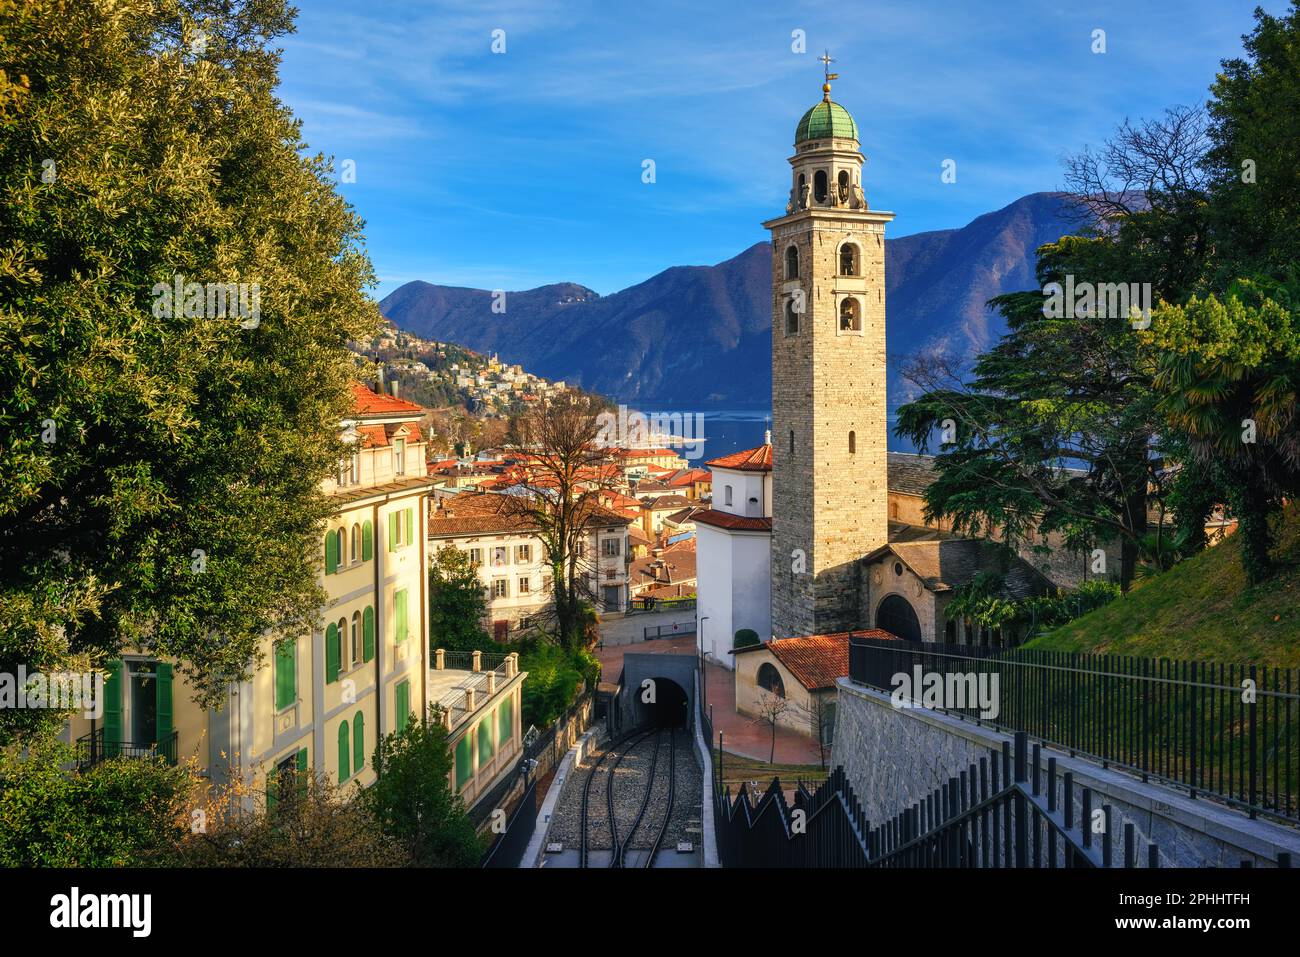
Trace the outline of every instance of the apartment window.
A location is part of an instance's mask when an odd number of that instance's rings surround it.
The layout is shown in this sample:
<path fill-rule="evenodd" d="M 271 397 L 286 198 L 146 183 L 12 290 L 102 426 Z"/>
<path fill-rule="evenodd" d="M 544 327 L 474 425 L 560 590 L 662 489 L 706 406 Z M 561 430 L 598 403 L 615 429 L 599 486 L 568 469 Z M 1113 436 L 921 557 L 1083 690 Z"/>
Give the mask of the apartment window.
<path fill-rule="evenodd" d="M 347 619 L 342 618 L 337 622 L 338 634 L 338 640 L 340 648 L 339 667 L 341 671 L 347 671 L 350 666 L 349 657 L 350 649 L 350 645 L 347 639 L 348 631 Z"/>
<path fill-rule="evenodd" d="M 341 461 L 338 465 L 336 476 L 336 484 L 341 487 L 348 485 L 349 471 L 349 465 L 347 461 Z"/>
<path fill-rule="evenodd" d="M 414 540 L 414 508 L 408 508 L 401 511 L 390 512 L 388 517 L 389 527 L 389 551 L 394 551 L 399 548 L 411 544 Z"/>
<path fill-rule="evenodd" d="M 621 554 L 620 540 L 616 538 L 605 538 L 602 543 L 602 554 L 606 557 L 615 557 Z"/>
<path fill-rule="evenodd" d="M 361 526 L 358 524 L 353 524 L 351 532 L 350 562 L 355 563 L 360 560 L 361 552 Z"/>
<path fill-rule="evenodd" d="M 360 612 L 354 612 L 351 621 L 350 641 L 351 649 L 350 655 L 352 664 L 354 665 L 362 661 L 363 654 L 363 650 L 361 642 L 362 638 L 361 616 Z"/>
<path fill-rule="evenodd" d="M 497 546 L 492 548 L 492 559 L 491 563 L 494 568 L 507 567 L 509 559 L 509 549 L 504 546 Z"/>
<path fill-rule="evenodd" d="M 352 486 L 360 483 L 360 458 L 359 453 L 353 453 L 351 457 L 350 468 L 350 477 Z"/>
<path fill-rule="evenodd" d="M 491 597 L 494 599 L 508 597 L 508 579 L 500 578 L 492 580 L 491 589 Z"/>
<path fill-rule="evenodd" d="M 724 487 L 724 505 L 733 505 L 733 491 L 732 486 L 728 485 Z"/>
<path fill-rule="evenodd" d="M 522 596 L 530 593 L 530 576 L 521 576 L 518 581 L 518 594 Z"/>
<path fill-rule="evenodd" d="M 405 474 L 405 463 L 406 443 L 405 439 L 395 439 L 393 448 L 394 464 L 394 473 L 399 476 Z"/>
<path fill-rule="evenodd" d="M 471 565 L 478 569 L 482 564 L 482 548 L 470 548 L 468 552 Z"/>
<path fill-rule="evenodd" d="M 586 559 L 587 543 L 585 539 L 577 542 L 577 557 L 581 559 Z"/>
<path fill-rule="evenodd" d="M 521 564 L 526 564 L 531 562 L 531 546 L 527 544 L 516 546 L 516 553 L 515 562 Z"/>

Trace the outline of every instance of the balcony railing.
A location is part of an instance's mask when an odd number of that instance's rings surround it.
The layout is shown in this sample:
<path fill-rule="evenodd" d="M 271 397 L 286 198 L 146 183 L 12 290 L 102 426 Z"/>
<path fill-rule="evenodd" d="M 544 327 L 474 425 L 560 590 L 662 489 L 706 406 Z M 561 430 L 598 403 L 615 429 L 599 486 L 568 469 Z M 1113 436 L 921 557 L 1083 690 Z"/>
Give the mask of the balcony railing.
<path fill-rule="evenodd" d="M 104 728 L 97 729 L 79 738 L 76 743 L 77 759 L 78 765 L 83 768 L 92 766 L 104 760 L 119 757 L 136 758 L 161 758 L 173 765 L 177 763 L 177 750 L 178 732 L 174 731 L 160 741 L 146 743 L 123 741 L 104 741 Z"/>

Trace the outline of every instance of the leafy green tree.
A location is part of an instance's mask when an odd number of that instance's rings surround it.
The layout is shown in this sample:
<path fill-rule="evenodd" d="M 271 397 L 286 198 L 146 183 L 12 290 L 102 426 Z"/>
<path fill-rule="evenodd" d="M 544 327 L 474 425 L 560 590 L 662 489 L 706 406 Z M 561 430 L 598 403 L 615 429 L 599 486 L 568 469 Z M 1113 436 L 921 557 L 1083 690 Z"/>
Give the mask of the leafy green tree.
<path fill-rule="evenodd" d="M 1185 306 L 1164 305 L 1154 314 L 1152 328 L 1146 337 L 1160 369 L 1153 382 L 1171 423 L 1188 435 L 1192 451 L 1200 461 L 1216 463 L 1228 476 L 1230 503 L 1238 518 L 1244 569 L 1251 584 L 1261 583 L 1270 573 L 1271 519 L 1289 498 L 1300 492 L 1300 309 L 1300 280 L 1290 285 L 1246 280 L 1234 284 L 1225 299 L 1193 297 Z"/>
<path fill-rule="evenodd" d="M 462 651 L 480 650 L 488 645 L 490 638 L 483 624 L 488 612 L 486 595 L 476 569 L 470 561 L 468 554 L 452 545 L 446 545 L 435 554 L 429 570 L 430 637 L 432 648 Z"/>
<path fill-rule="evenodd" d="M 1008 332 L 997 345 L 977 358 L 970 381 L 942 359 L 917 358 L 906 374 L 927 391 L 899 409 L 896 432 L 925 450 L 937 430 L 942 444 L 934 461 L 939 477 L 926 489 L 926 515 L 932 520 L 945 519 L 953 530 L 976 537 L 995 536 L 1012 546 L 1039 543 L 1049 532 L 1059 534 L 1066 547 L 1080 552 L 1117 537 L 1121 545 L 1120 579 L 1126 587 L 1135 574 L 1139 542 L 1146 532 L 1148 498 L 1161 495 L 1168 478 L 1155 451 L 1156 432 L 1163 425 L 1130 316 L 1108 308 L 1064 317 L 1045 315 L 1043 291 L 1007 294 L 991 301 L 1006 318 Z M 1037 273 L 1044 290 L 1073 276 L 1074 284 L 1128 282 L 1124 256 L 1103 238 L 1067 237 L 1039 249 Z"/>
<path fill-rule="evenodd" d="M 275 95 L 279 58 L 273 41 L 292 29 L 291 11 L 280 1 L 126 0 L 111 5 L 23 0 L 2 25 L 5 77 L 29 80 L 21 96 L 0 96 L 0 397 L 0 667 L 56 668 L 81 656 L 102 662 L 128 645 L 177 659 L 204 704 L 219 701 L 230 681 L 248 676 L 263 634 L 297 634 L 310 627 L 323 598 L 317 585 L 323 521 L 331 509 L 319 485 L 344 453 L 337 428 L 350 409 L 348 383 L 355 369 L 346 343 L 372 334 L 379 315 L 363 290 L 374 281 L 356 216 L 336 192 L 329 161 L 307 154 L 296 121 Z M 226 284 L 245 284 L 242 315 Z M 9 736 L 6 714 L 0 717 L 0 741 Z M 180 281 L 182 298 L 167 302 Z"/>
<path fill-rule="evenodd" d="M 362 793 L 361 799 L 384 833 L 404 848 L 413 866 L 430 867 L 472 867 L 477 865 L 483 850 L 459 797 L 452 791 L 449 779 L 453 768 L 453 757 L 449 748 L 448 733 L 432 708 L 425 720 L 412 720 L 403 731 L 389 734 L 378 743 L 373 761 L 378 781 Z"/>
<path fill-rule="evenodd" d="M 752 629 L 745 628 L 735 631 L 733 642 L 733 647 L 737 649 L 748 647 L 759 644 L 760 640 L 758 633 Z"/>
<path fill-rule="evenodd" d="M 145 866 L 169 863 L 189 828 L 189 803 L 196 781 L 187 767 L 174 767 L 160 760 L 124 758 L 105 760 L 78 774 L 61 766 L 72 758 L 68 745 L 38 740 L 25 755 L 12 749 L 0 755 L 0 867 L 112 867 Z"/>

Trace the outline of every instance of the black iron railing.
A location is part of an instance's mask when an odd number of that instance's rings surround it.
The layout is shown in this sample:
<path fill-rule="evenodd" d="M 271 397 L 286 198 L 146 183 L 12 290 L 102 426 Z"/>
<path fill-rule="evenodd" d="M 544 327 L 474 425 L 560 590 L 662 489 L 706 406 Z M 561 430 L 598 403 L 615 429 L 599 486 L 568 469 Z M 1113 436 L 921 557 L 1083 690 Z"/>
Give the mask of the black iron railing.
<path fill-rule="evenodd" d="M 177 750 L 178 732 L 174 731 L 157 742 L 144 743 L 124 741 L 105 741 L 103 727 L 97 729 L 79 738 L 76 743 L 77 762 L 80 767 L 89 767 L 103 760 L 120 757 L 135 758 L 161 758 L 171 764 L 177 764 Z"/>
<path fill-rule="evenodd" d="M 1102 828 L 1093 818 L 1093 792 L 1083 787 L 1077 804 L 1071 774 L 1057 776 L 1055 758 L 1042 769 L 1040 745 L 1030 751 L 1026 734 L 1018 734 L 1014 756 L 1009 742 L 892 818 L 872 828 L 841 768 L 837 768 L 814 792 L 799 783 L 791 806 L 777 778 L 759 795 L 743 784 L 734 800 L 727 790 L 715 795 L 715 817 L 721 860 L 727 867 L 856 868 L 919 867 L 1071 868 L 1160 866 L 1159 849 L 1152 843 L 1140 849 L 1133 823 L 1116 828 L 1110 805 L 1100 804 Z M 1281 858 L 1278 866 L 1289 866 L 1289 857 Z"/>
<path fill-rule="evenodd" d="M 912 701 L 1005 731 L 1023 731 L 1046 744 L 1185 791 L 1193 798 L 1206 794 L 1255 816 L 1261 813 L 1293 822 L 1299 820 L 1297 776 L 1300 770 L 1300 671 L 1270 667 L 898 641 L 851 636 L 849 651 L 849 680 L 890 694 L 913 695 Z M 923 687 L 904 693 L 903 675 L 912 686 L 921 678 Z M 923 697 L 926 684 L 936 691 L 932 700 Z M 981 703 L 979 692 L 990 692 L 991 698 Z M 996 702 L 991 715 L 988 700 Z"/>

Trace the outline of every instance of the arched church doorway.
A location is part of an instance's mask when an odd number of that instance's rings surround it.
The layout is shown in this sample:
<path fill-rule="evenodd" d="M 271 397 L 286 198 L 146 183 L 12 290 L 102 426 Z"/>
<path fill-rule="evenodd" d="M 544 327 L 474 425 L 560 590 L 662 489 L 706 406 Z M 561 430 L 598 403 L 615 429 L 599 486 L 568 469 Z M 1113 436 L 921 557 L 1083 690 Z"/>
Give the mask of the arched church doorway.
<path fill-rule="evenodd" d="M 922 638 L 919 620 L 911 604 L 900 595 L 892 594 L 884 598 L 877 609 L 875 627 L 889 632 L 904 640 L 920 642 Z"/>

